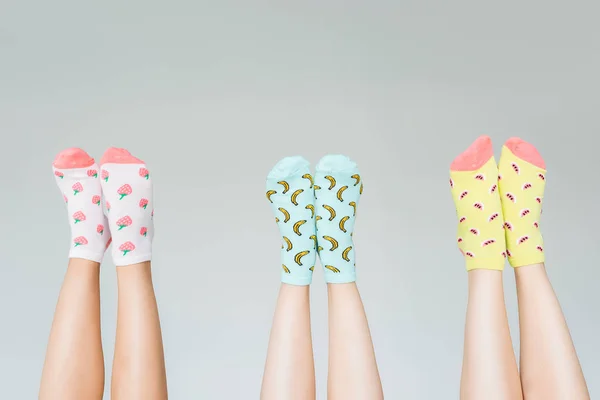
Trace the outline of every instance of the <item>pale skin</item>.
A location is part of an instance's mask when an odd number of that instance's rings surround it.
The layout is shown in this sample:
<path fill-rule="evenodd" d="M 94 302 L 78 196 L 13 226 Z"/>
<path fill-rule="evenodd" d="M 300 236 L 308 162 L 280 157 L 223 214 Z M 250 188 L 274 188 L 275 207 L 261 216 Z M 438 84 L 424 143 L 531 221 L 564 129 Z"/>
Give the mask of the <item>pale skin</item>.
<path fill-rule="evenodd" d="M 40 400 L 102 399 L 104 390 L 104 365 L 100 331 L 99 264 L 83 259 L 70 259 L 69 264 L 56 309 L 43 370 L 39 396 Z M 119 293 L 117 331 L 112 382 L 112 399 L 138 399 L 167 400 L 166 378 L 159 318 L 152 284 L 150 261 L 118 268 Z"/>
<path fill-rule="evenodd" d="M 461 384 L 461 399 L 465 400 L 486 398 L 492 400 L 496 399 L 559 400 L 565 399 L 586 400 L 590 398 L 585 381 L 569 331 L 559 303 L 546 274 L 544 263 L 515 268 L 519 308 L 521 353 L 521 372 L 519 376 L 509 332 L 504 301 L 501 271 L 475 270 L 469 272 L 469 298 L 465 336 L 465 346 Z"/>
<path fill-rule="evenodd" d="M 328 398 L 333 400 L 342 399 L 350 400 L 367 398 L 373 400 L 384 399 L 366 315 L 355 283 L 328 285 L 329 305 L 330 350 L 329 361 Z M 309 286 L 297 286 L 282 284 L 276 308 L 270 340 L 261 393 L 261 400 L 306 400 L 315 399 L 315 380 L 310 321 L 309 296 Z"/>
<path fill-rule="evenodd" d="M 544 263 L 520 267 L 515 269 L 519 308 L 521 352 L 520 360 L 521 368 L 521 379 L 525 399 L 559 400 L 560 399 L 589 400 L 590 396 L 573 342 L 558 300 L 548 278 Z"/>

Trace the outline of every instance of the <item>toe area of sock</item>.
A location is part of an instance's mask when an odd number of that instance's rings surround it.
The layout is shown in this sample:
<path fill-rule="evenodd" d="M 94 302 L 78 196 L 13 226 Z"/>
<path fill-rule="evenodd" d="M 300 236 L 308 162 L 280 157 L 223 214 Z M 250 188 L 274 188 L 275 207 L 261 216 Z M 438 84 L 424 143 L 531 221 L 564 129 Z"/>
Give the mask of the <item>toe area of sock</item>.
<path fill-rule="evenodd" d="M 111 147 L 105 151 L 100 161 L 100 165 L 111 163 L 122 164 L 143 164 L 143 161 L 135 157 L 127 150 L 123 148 L 119 148 Z"/>
<path fill-rule="evenodd" d="M 298 173 L 307 171 L 310 167 L 310 164 L 307 160 L 300 156 L 290 156 L 282 159 L 272 168 L 268 175 L 267 179 L 282 179 L 290 176 L 297 175 Z"/>
<path fill-rule="evenodd" d="M 83 150 L 79 148 L 69 148 L 60 152 L 55 158 L 52 165 L 56 168 L 63 169 L 86 168 L 94 164 L 95 160 L 88 153 Z"/>
<path fill-rule="evenodd" d="M 347 156 L 339 154 L 330 154 L 323 157 L 318 163 L 316 167 L 316 171 L 327 172 L 335 172 L 352 171 L 357 169 L 357 164 Z"/>
<path fill-rule="evenodd" d="M 545 162 L 540 154 L 536 148 L 531 143 L 527 142 L 520 138 L 516 137 L 512 137 L 505 142 L 505 146 L 517 157 L 537 167 L 542 169 L 546 169 Z"/>
<path fill-rule="evenodd" d="M 479 169 L 489 161 L 493 156 L 493 146 L 490 136 L 482 135 L 473 142 L 465 151 L 455 158 L 451 164 L 450 171 L 475 171 Z"/>

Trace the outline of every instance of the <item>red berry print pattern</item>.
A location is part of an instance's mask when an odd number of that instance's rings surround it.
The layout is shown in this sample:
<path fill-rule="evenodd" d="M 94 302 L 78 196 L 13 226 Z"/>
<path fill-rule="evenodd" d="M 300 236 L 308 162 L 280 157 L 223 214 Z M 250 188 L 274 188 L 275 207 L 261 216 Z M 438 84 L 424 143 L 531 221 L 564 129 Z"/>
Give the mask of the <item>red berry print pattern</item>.
<path fill-rule="evenodd" d="M 97 170 L 93 169 L 91 169 L 87 171 L 87 175 L 90 177 L 98 178 L 98 174 Z"/>
<path fill-rule="evenodd" d="M 129 184 L 125 184 L 119 188 L 117 192 L 120 196 L 119 200 L 121 200 L 125 197 L 132 194 L 132 189 L 130 185 Z"/>
<path fill-rule="evenodd" d="M 491 222 L 499 217 L 499 213 L 494 213 L 488 218 L 488 222 Z"/>
<path fill-rule="evenodd" d="M 83 236 L 78 236 L 80 237 L 76 237 L 73 241 L 74 243 L 74 247 L 76 247 L 86 245 L 88 244 L 88 240 Z"/>
<path fill-rule="evenodd" d="M 109 178 L 110 175 L 108 171 L 103 169 L 102 171 L 101 169 L 101 179 L 102 179 L 106 182 L 108 182 Z"/>
<path fill-rule="evenodd" d="M 468 251 L 464 253 L 465 255 L 466 256 L 472 258 L 476 257 L 475 256 L 472 252 L 468 252 Z"/>
<path fill-rule="evenodd" d="M 519 245 L 527 241 L 528 239 L 529 241 L 529 237 L 527 236 L 524 236 L 520 237 L 517 241 L 517 245 Z"/>
<path fill-rule="evenodd" d="M 98 224 L 97 227 L 97 233 L 101 235 L 103 235 L 104 231 L 104 226 L 102 224 Z"/>
<path fill-rule="evenodd" d="M 142 198 L 139 203 L 139 207 L 145 209 L 146 209 L 149 202 L 147 199 L 143 198 Z"/>
<path fill-rule="evenodd" d="M 459 219 L 459 223 L 462 223 L 466 221 L 466 217 L 462 216 L 464 217 L 462 217 Z"/>
<path fill-rule="evenodd" d="M 147 169 L 143 167 L 139 169 L 139 174 L 142 178 L 149 179 L 149 174 L 150 176 L 148 169 Z"/>
<path fill-rule="evenodd" d="M 79 181 L 72 186 L 72 190 L 74 191 L 74 195 L 76 195 L 84 190 L 82 185 Z"/>
<path fill-rule="evenodd" d="M 543 250 L 542 246 L 539 246 L 539 244 L 536 248 L 538 251 L 543 252 Z"/>
<path fill-rule="evenodd" d="M 452 188 L 454 188 L 454 183 L 452 179 L 449 180 L 450 186 Z"/>
<path fill-rule="evenodd" d="M 519 166 L 515 163 L 512 163 L 511 165 L 513 169 L 517 174 L 517 175 L 520 174 L 520 170 Z"/>
<path fill-rule="evenodd" d="M 73 214 L 74 224 L 76 224 L 78 223 L 86 220 L 86 218 L 85 214 L 81 211 L 78 211 Z"/>
<path fill-rule="evenodd" d="M 122 218 L 121 217 L 118 221 L 117 219 L 116 225 L 120 228 L 117 230 L 120 230 L 131 225 L 133 223 L 131 218 L 128 216 L 126 216 Z"/>
<path fill-rule="evenodd" d="M 129 241 L 124 243 L 119 247 L 119 251 L 122 251 L 124 256 L 131 252 L 135 250 L 135 245 Z"/>
<path fill-rule="evenodd" d="M 524 185 L 523 183 L 522 190 L 526 190 L 532 188 L 532 184 L 530 183 L 525 183 Z"/>
<path fill-rule="evenodd" d="M 460 195 L 459 197 L 461 200 L 465 198 L 468 194 L 468 191 L 463 191 Z"/>
<path fill-rule="evenodd" d="M 545 181 L 545 175 L 541 173 L 539 173 L 538 176 L 541 180 Z"/>
<path fill-rule="evenodd" d="M 511 223 L 507 221 L 506 221 L 504 225 L 504 226 L 507 230 L 512 231 L 513 228 Z"/>
<path fill-rule="evenodd" d="M 64 174 L 63 173 L 59 171 L 56 171 L 55 170 L 54 175 L 60 179 L 63 179 L 64 178 Z"/>
<path fill-rule="evenodd" d="M 473 177 L 477 180 L 484 181 L 485 179 L 485 175 L 483 174 L 478 174 Z"/>
<path fill-rule="evenodd" d="M 486 240 L 481 243 L 481 247 L 485 247 L 492 244 L 496 242 L 496 240 L 494 239 L 489 239 L 487 240 Z"/>
<path fill-rule="evenodd" d="M 479 210 L 483 210 L 484 209 L 484 205 L 481 203 L 478 202 L 473 204 L 473 207 L 479 209 Z"/>
<path fill-rule="evenodd" d="M 516 203 L 516 198 L 513 194 L 509 193 L 507 193 L 505 194 L 506 198 L 507 198 L 514 203 Z"/>
<path fill-rule="evenodd" d="M 520 212 L 521 219 L 522 218 L 528 215 L 529 213 L 530 215 L 530 211 L 529 209 L 525 209 Z"/>
<path fill-rule="evenodd" d="M 477 236 L 479 235 L 479 231 L 476 229 L 475 228 L 471 228 L 470 231 L 472 234 Z"/>
<path fill-rule="evenodd" d="M 142 227 L 140 230 L 140 235 L 146 237 L 147 235 L 147 231 L 148 231 L 146 227 Z"/>
<path fill-rule="evenodd" d="M 92 203 L 99 206 L 101 202 L 101 196 L 97 195 L 94 195 L 92 198 Z"/>
<path fill-rule="evenodd" d="M 490 195 L 491 194 L 495 193 L 497 189 L 497 185 L 495 184 L 493 184 L 490 188 L 489 193 L 490 191 Z"/>

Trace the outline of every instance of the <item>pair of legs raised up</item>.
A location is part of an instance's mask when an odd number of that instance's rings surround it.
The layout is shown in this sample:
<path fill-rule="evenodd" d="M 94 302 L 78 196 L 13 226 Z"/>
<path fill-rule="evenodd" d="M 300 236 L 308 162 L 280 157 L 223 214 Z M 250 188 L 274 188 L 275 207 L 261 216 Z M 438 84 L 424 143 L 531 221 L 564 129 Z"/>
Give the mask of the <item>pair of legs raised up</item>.
<path fill-rule="evenodd" d="M 99 270 L 106 248 L 113 242 L 112 255 L 117 268 L 118 284 L 118 317 L 112 379 L 111 399 L 167 399 L 166 378 L 160 324 L 151 275 L 151 245 L 153 233 L 153 203 L 151 179 L 144 163 L 124 150 L 111 148 L 104 154 L 100 169 L 91 157 L 81 149 L 68 149 L 59 154 L 54 163 L 54 174 L 67 206 L 72 235 L 68 267 L 60 293 L 51 330 L 42 377 L 39 398 L 43 400 L 59 400 L 102 399 L 104 391 L 104 364 L 101 340 Z M 103 198 L 106 215 L 103 211 Z"/>
<path fill-rule="evenodd" d="M 328 287 L 329 307 L 329 365 L 328 398 L 349 400 L 356 399 L 383 400 L 383 392 L 366 315 L 355 280 L 355 259 L 352 235 L 358 201 L 362 191 L 362 184 L 356 164 L 343 156 L 326 156 L 317 165 L 314 181 L 307 161 L 300 157 L 285 158 L 276 165 L 267 178 L 267 197 L 271 203 L 282 238 L 282 281 L 271 332 L 261 394 L 261 400 L 315 399 L 315 378 L 310 317 L 309 290 L 317 255 L 319 255 Z"/>
<path fill-rule="evenodd" d="M 518 399 L 569 400 L 590 399 L 587 387 L 570 334 L 558 301 L 547 276 L 544 263 L 544 250 L 539 221 L 546 179 L 545 163 L 533 145 L 516 138 L 509 139 L 503 148 L 498 166 L 494 160 L 491 140 L 487 137 L 481 137 L 452 163 L 451 170 L 451 184 L 458 217 L 458 246 L 465 257 L 468 272 L 469 290 L 465 334 L 463 369 L 461 383 L 461 399 Z M 517 365 L 510 337 L 504 299 L 502 273 L 506 256 L 514 269 L 517 285 L 520 328 L 520 373 Z"/>

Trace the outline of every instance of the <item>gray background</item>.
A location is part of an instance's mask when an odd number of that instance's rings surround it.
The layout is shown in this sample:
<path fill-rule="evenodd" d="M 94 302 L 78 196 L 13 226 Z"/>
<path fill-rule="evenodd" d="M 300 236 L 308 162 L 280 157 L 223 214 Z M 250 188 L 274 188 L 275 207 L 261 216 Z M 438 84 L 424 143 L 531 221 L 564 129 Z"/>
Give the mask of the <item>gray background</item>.
<path fill-rule="evenodd" d="M 107 146 L 125 147 L 146 160 L 154 175 L 157 206 L 154 275 L 164 334 L 171 399 L 257 399 L 279 278 L 279 236 L 264 194 L 264 179 L 271 166 L 284 155 L 302 154 L 314 163 L 327 152 L 348 154 L 359 163 L 365 183 L 355 237 L 358 253 L 359 285 L 369 317 L 386 394 L 388 399 L 450 399 L 458 396 L 467 283 L 463 263 L 455 245 L 455 214 L 447 183 L 449 162 L 482 132 L 492 136 L 498 154 L 502 141 L 515 134 L 535 143 L 550 166 L 543 223 L 551 277 L 567 317 L 592 394 L 600 395 L 600 351 L 598 211 L 598 151 L 600 72 L 598 9 L 589 2 L 519 1 L 492 2 L 304 1 L 297 4 L 260 1 L 106 1 L 99 5 L 72 0 L 41 1 L 3 0 L 0 6 L 0 193 L 0 316 L 0 399 L 35 399 L 55 303 L 65 269 L 69 235 L 64 206 L 49 169 L 54 155 L 65 147 L 80 146 L 98 159 Z M 327 360 L 326 294 L 320 270 L 312 287 L 315 351 L 319 398 L 325 398 Z M 102 317 L 107 369 L 109 377 L 114 343 L 116 300 L 115 270 L 110 260 L 102 268 Z M 518 329 L 514 279 L 510 267 L 505 272 L 508 313 L 518 351 Z"/>

